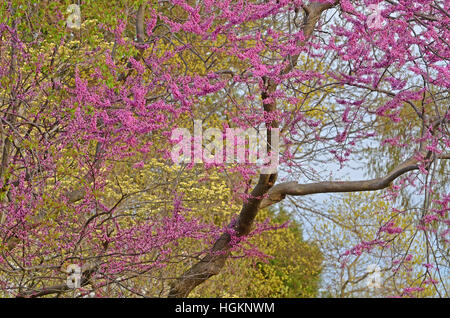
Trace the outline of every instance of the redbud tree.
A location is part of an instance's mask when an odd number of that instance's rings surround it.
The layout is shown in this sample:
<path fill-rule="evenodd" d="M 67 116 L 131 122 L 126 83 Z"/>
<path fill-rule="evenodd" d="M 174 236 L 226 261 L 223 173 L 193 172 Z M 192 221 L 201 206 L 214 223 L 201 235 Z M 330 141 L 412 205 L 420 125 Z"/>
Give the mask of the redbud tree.
<path fill-rule="evenodd" d="M 390 216 L 339 256 L 342 267 L 350 266 L 353 259 L 377 251 L 389 251 L 400 238 L 412 244 L 423 242 L 423 248 L 414 250 L 427 261 L 416 265 L 417 281 L 405 290 L 393 290 L 392 296 L 408 296 L 431 285 L 436 295 L 448 296 L 448 212 L 450 199 L 448 178 L 449 140 L 449 5 L 448 1 L 328 0 L 318 1 L 284 0 L 227 1 L 206 0 L 80 1 L 34 1 L 10 0 L 0 4 L 0 289 L 5 295 L 23 297 L 74 296 L 66 269 L 71 263 L 80 266 L 77 290 L 80 295 L 91 289 L 97 296 L 150 295 L 141 285 L 144 276 L 148 285 L 164 284 L 168 291 L 158 296 L 187 297 L 193 289 L 223 270 L 229 257 L 241 252 L 245 257 L 262 256 L 248 244 L 250 237 L 277 227 L 253 222 L 261 209 L 283 202 L 287 206 L 302 208 L 300 198 L 315 194 L 371 191 L 387 204 L 382 212 Z M 273 130 L 279 132 L 279 159 L 276 171 L 268 173 L 251 162 L 227 162 L 217 155 L 215 161 L 199 160 L 175 164 L 170 155 L 176 141 L 170 137 L 176 128 L 193 129 L 194 120 L 202 120 L 204 127 L 231 128 L 267 130 L 266 150 L 273 151 Z M 407 263 L 412 257 L 407 245 L 395 250 L 396 272 L 413 270 Z M 342 180 L 333 175 L 357 162 L 366 176 Z M 380 211 L 369 211 L 368 220 L 375 220 Z M 224 181 L 223 187 L 215 187 L 215 180 Z"/>

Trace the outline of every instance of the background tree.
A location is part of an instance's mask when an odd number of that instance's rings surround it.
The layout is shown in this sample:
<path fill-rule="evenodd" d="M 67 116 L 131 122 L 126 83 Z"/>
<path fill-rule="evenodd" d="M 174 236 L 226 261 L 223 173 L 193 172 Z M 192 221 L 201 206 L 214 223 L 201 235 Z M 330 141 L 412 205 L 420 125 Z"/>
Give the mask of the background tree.
<path fill-rule="evenodd" d="M 266 230 L 261 233 L 253 234 L 249 242 L 256 250 L 249 249 L 242 255 L 237 254 L 233 256 L 233 261 L 219 274 L 209 280 L 207 284 L 202 285 L 190 296 L 221 297 L 286 297 L 290 298 L 303 297 L 317 297 L 322 267 L 322 255 L 315 243 L 303 241 L 301 226 L 287 211 L 281 208 L 280 210 L 267 209 L 261 210 L 255 221 L 258 224 L 266 224 L 262 229 L 270 225 L 275 229 L 271 231 Z M 260 253 L 265 254 L 262 258 L 255 258 Z"/>

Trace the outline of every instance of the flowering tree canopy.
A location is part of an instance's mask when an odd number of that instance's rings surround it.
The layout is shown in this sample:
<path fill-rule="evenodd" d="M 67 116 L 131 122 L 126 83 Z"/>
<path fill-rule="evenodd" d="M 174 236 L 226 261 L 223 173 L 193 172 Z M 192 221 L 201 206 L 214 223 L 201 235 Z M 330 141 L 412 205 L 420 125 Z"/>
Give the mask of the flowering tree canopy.
<path fill-rule="evenodd" d="M 346 221 L 364 216 L 365 229 L 336 259 L 342 268 L 351 268 L 354 260 L 377 252 L 390 255 L 379 264 L 391 277 L 412 271 L 415 275 L 404 285 L 386 284 L 389 296 L 409 296 L 429 289 L 432 296 L 448 296 L 449 192 L 448 172 L 450 155 L 449 120 L 450 54 L 449 1 L 369 0 L 251 0 L 247 1 L 211 0 L 77 1 L 37 1 L 11 0 L 0 3 L 0 295 L 31 297 L 51 295 L 71 296 L 74 289 L 66 280 L 72 264 L 79 265 L 76 290 L 82 294 L 91 291 L 98 296 L 119 296 L 124 295 L 186 297 L 198 286 L 225 269 L 230 256 L 265 257 L 252 238 L 288 225 L 254 221 L 263 210 L 280 202 L 289 210 L 307 211 L 341 225 L 351 232 L 360 227 Z M 223 146 L 227 130 L 240 128 L 243 132 L 250 128 L 267 131 L 261 143 L 268 153 L 278 153 L 276 171 L 261 170 L 255 162 L 224 160 L 231 148 L 208 147 L 213 138 Z M 310 203 L 301 200 L 310 194 L 374 191 L 371 204 L 366 210 L 343 199 L 339 217 L 330 218 L 315 195 Z M 186 150 L 192 150 L 192 159 L 173 163 L 173 149 L 181 142 L 172 133 L 176 130 L 193 132 Z M 340 178 L 339 173 L 356 166 L 361 175 Z M 224 135 L 208 135 L 206 129 L 215 127 Z M 249 144 L 236 144 L 237 149 L 251 150 Z M 194 127 L 195 120 L 201 121 L 200 129 Z"/>

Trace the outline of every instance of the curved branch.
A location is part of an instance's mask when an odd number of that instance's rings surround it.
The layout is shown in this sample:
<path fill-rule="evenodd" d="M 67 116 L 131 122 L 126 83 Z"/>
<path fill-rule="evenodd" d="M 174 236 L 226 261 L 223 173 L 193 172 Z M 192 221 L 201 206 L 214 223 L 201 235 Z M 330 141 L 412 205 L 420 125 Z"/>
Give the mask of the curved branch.
<path fill-rule="evenodd" d="M 268 196 L 262 200 L 261 208 L 267 207 L 271 205 L 279 202 L 284 199 L 286 195 L 299 196 L 321 193 L 355 192 L 380 190 L 387 187 L 398 177 L 410 171 L 419 169 L 420 161 L 417 156 L 413 156 L 405 161 L 385 176 L 375 179 L 355 181 L 334 181 L 305 184 L 299 184 L 295 181 L 282 183 L 276 185 L 268 191 Z M 426 155 L 427 160 L 431 156 L 431 152 Z"/>

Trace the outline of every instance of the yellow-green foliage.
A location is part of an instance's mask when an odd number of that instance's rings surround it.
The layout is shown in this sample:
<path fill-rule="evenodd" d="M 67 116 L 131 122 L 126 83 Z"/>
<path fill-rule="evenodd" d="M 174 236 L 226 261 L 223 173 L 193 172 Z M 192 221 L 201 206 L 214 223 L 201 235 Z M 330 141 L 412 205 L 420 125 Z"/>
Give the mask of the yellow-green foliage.
<path fill-rule="evenodd" d="M 317 246 L 303 240 L 302 233 L 299 223 L 293 220 L 284 210 L 276 211 L 265 209 L 258 214 L 257 222 L 261 222 L 268 218 L 275 224 L 281 225 L 290 220 L 290 225 L 284 228 L 268 231 L 251 238 L 250 242 L 258 247 L 260 251 L 269 256 L 266 260 L 251 258 L 238 258 L 228 261 L 226 268 L 218 275 L 197 288 L 192 294 L 193 297 L 300 297 L 316 297 L 321 270 L 322 256 Z"/>

